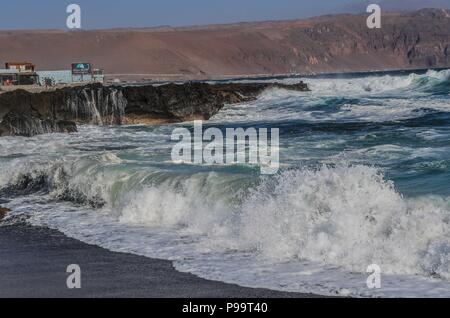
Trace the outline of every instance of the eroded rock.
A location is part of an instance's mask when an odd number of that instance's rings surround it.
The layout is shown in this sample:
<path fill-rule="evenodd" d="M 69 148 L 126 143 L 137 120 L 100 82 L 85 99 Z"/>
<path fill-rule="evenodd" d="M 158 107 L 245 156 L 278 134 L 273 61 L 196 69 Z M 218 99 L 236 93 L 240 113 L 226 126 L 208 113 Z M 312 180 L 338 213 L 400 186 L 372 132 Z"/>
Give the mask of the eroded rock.
<path fill-rule="evenodd" d="M 197 83 L 171 84 L 156 86 L 104 86 L 100 84 L 94 84 L 77 87 L 69 87 L 54 91 L 35 93 L 19 90 L 0 94 L 0 136 L 33 136 L 39 134 L 58 132 L 68 133 L 77 131 L 76 124 L 114 125 L 129 124 L 158 124 L 188 121 L 198 119 L 207 120 L 220 111 L 225 105 L 255 100 L 264 90 L 274 88 L 301 91 L 309 91 L 308 86 L 301 82 L 291 85 L 272 83 L 235 83 L 217 84 Z"/>

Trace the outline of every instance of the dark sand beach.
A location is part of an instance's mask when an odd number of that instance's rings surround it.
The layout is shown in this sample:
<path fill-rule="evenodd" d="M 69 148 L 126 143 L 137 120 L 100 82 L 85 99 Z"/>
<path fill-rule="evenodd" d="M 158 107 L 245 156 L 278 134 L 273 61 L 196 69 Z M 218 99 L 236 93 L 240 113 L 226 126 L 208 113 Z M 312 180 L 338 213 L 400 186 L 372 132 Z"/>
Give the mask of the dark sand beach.
<path fill-rule="evenodd" d="M 302 298 L 316 297 L 314 295 L 278 292 L 269 290 L 246 288 L 240 286 L 205 280 L 190 274 L 176 271 L 170 261 L 152 259 L 130 254 L 112 252 L 102 248 L 86 244 L 74 239 L 69 238 L 57 231 L 46 228 L 35 227 L 24 224 L 0 225 L 0 298 L 21 297 L 42 298 L 53 297 L 70 298 L 74 297 L 113 298 L 125 297 L 146 298 Z M 81 268 L 81 279 L 82 289 L 69 290 L 66 285 L 66 280 L 69 275 L 66 270 L 69 264 L 78 264 Z"/>

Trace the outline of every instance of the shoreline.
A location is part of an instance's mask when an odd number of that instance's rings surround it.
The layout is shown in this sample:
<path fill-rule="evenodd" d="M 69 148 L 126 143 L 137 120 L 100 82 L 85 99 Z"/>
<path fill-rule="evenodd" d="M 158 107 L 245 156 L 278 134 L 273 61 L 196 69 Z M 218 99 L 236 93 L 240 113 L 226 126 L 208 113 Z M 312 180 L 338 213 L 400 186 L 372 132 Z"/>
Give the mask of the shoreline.
<path fill-rule="evenodd" d="M 45 298 L 49 297 L 66 298 L 251 298 L 322 298 L 323 296 L 308 294 L 283 292 L 264 289 L 249 288 L 236 285 L 202 279 L 192 274 L 179 272 L 173 266 L 171 261 L 154 259 L 132 254 L 114 252 L 70 238 L 58 231 L 26 224 L 0 224 L 0 298 Z M 81 269 L 81 289 L 68 289 L 66 285 L 67 276 L 66 269 L 71 264 L 78 264 Z"/>

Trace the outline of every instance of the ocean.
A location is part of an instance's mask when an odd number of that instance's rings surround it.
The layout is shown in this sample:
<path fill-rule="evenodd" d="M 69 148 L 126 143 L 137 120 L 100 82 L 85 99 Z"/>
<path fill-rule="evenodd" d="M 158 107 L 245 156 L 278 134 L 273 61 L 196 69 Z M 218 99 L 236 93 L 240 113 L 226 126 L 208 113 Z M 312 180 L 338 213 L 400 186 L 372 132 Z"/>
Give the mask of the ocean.
<path fill-rule="evenodd" d="M 280 171 L 275 175 L 260 175 L 260 166 L 248 164 L 198 165 L 171 161 L 172 131 L 181 126 L 192 130 L 192 123 L 157 126 L 80 126 L 79 133 L 0 138 L 0 197 L 8 202 L 1 205 L 11 209 L 13 218 L 59 230 L 70 237 L 111 250 L 170 260 L 179 271 L 189 272 L 204 278 L 252 287 L 262 287 L 276 290 L 359 297 L 450 297 L 450 70 L 431 70 L 427 72 L 362 74 L 307 78 L 311 92 L 298 92 L 276 89 L 266 91 L 256 101 L 228 106 L 203 125 L 203 129 L 216 127 L 224 131 L 228 128 L 280 128 Z M 381 271 L 381 288 L 369 289 L 367 267 L 377 264 Z M 297 78 L 265 79 L 288 84 L 298 82 Z"/>

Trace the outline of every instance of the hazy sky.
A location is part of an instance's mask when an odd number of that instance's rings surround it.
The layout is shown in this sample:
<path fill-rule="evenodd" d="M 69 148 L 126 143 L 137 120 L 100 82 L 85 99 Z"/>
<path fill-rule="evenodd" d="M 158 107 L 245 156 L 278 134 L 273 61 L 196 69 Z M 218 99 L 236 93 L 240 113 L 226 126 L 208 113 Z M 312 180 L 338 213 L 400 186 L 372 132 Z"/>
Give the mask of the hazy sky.
<path fill-rule="evenodd" d="M 124 27 L 145 27 L 167 25 L 177 26 L 203 24 L 224 23 L 247 21 L 276 20 L 301 18 L 325 14 L 348 12 L 361 12 L 367 2 L 383 4 L 390 9 L 401 10 L 415 9 L 421 7 L 435 7 L 445 6 L 450 7 L 450 0 L 374 0 L 370 1 L 362 0 L 74 0 L 70 1 L 60 0 L 4 0 L 0 5 L 0 29 L 64 29 L 66 25 L 66 8 L 68 4 L 73 3 L 79 4 L 82 9 L 82 29 Z"/>

